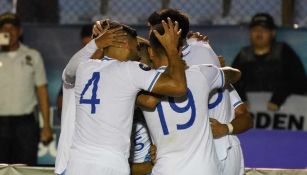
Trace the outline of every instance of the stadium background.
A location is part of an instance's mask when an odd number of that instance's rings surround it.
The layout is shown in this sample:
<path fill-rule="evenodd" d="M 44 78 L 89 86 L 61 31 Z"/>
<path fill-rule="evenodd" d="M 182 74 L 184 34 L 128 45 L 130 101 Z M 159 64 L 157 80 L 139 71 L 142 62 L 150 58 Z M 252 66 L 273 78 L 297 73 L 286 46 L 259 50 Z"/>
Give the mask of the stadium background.
<path fill-rule="evenodd" d="M 60 130 L 60 120 L 57 116 L 55 105 L 56 97 L 61 86 L 61 74 L 65 65 L 74 52 L 80 48 L 80 42 L 79 33 L 81 24 L 90 23 L 95 19 L 100 19 L 99 8 L 100 0 L 59 0 L 59 6 L 60 24 L 24 24 L 24 42 L 30 46 L 37 49 L 42 53 L 47 71 L 50 97 L 51 103 L 51 119 L 55 133 L 54 134 L 57 141 Z M 201 32 L 209 36 L 210 43 L 215 51 L 220 55 L 224 56 L 228 65 L 232 63 L 233 59 L 243 45 L 249 45 L 248 28 L 244 24 L 248 23 L 251 17 L 258 12 L 267 12 L 274 16 L 277 24 L 282 25 L 282 0 L 232 0 L 229 7 L 223 9 L 223 4 L 227 1 L 219 0 L 172 0 L 169 7 L 180 9 L 188 13 L 191 18 L 192 30 Z M 302 131 L 297 131 L 298 129 L 285 128 L 284 131 L 274 130 L 271 125 L 263 129 L 254 129 L 246 134 L 240 136 L 246 158 L 246 166 L 251 167 L 284 168 L 307 168 L 307 110 L 302 110 L 297 112 L 297 116 L 303 116 L 303 126 Z M 119 21 L 135 26 L 140 35 L 147 36 L 146 18 L 151 12 L 160 8 L 161 4 L 160 0 L 109 0 L 109 7 L 108 16 Z M 307 73 L 307 0 L 296 0 L 294 10 L 294 25 L 289 27 L 283 27 L 278 30 L 277 40 L 285 41 L 295 50 L 302 60 Z M 53 165 L 56 152 L 56 141 L 47 147 L 40 145 L 39 158 L 39 164 L 49 165 Z M 0 0 L 0 13 L 12 10 L 10 0 Z M 296 104 L 299 109 L 306 108 L 306 97 L 302 97 L 302 102 Z M 274 139 L 274 142 L 267 142 Z"/>

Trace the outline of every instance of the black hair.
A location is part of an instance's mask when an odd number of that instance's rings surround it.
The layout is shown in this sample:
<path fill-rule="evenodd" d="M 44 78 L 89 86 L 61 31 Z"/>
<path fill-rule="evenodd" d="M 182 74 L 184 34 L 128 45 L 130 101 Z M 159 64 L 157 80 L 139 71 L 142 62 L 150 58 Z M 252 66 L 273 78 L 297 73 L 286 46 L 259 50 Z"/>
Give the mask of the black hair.
<path fill-rule="evenodd" d="M 159 23 L 160 22 L 161 22 L 159 13 L 156 11 L 152 13 L 148 18 L 148 23 L 153 26 Z"/>
<path fill-rule="evenodd" d="M 80 32 L 80 37 L 82 38 L 87 37 L 91 37 L 92 33 L 92 25 L 88 24 L 84 25 L 83 25 Z"/>
<path fill-rule="evenodd" d="M 167 18 L 169 17 L 173 21 L 177 21 L 179 25 L 179 27 L 182 31 L 181 34 L 181 38 L 184 39 L 186 38 L 188 33 L 190 30 L 189 22 L 189 18 L 187 14 L 175 9 L 169 8 L 165 9 L 164 9 L 158 12 L 155 12 L 150 15 L 148 19 L 148 22 L 153 26 L 159 24 L 161 24 L 162 19 L 163 20 L 167 22 Z"/>
<path fill-rule="evenodd" d="M 151 32 L 149 39 L 150 45 L 150 46 L 156 54 L 161 55 L 167 54 L 166 53 L 166 51 L 164 47 L 163 47 L 158 39 L 154 33 L 155 32 Z M 153 25 L 153 30 L 155 30 L 161 35 L 163 35 L 165 32 L 163 27 L 162 24 L 158 24 L 154 26 Z"/>
<path fill-rule="evenodd" d="M 119 22 L 108 20 L 104 20 L 100 21 L 102 27 L 105 28 L 109 25 L 109 29 L 111 29 L 119 27 L 123 27 L 123 31 L 124 31 L 130 36 L 134 38 L 138 37 L 137 36 L 137 32 L 136 29 L 133 28 L 127 25 L 119 23 Z"/>

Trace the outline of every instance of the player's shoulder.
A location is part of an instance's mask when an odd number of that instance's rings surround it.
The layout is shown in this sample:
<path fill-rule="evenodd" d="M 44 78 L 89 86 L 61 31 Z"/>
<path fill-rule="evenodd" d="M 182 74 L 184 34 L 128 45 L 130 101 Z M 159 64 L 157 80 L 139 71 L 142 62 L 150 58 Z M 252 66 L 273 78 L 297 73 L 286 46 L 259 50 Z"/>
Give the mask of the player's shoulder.
<path fill-rule="evenodd" d="M 149 66 L 143 63 L 136 61 L 124 61 L 126 62 L 122 62 L 122 66 L 127 66 L 131 71 L 131 69 L 134 70 L 139 70 L 137 69 L 144 71 L 149 71 L 153 69 Z"/>
<path fill-rule="evenodd" d="M 214 69 L 219 69 L 216 65 L 210 64 L 197 64 L 199 65 L 195 65 L 189 66 L 189 69 L 187 70 L 194 71 L 203 71 L 205 69 L 209 69 L 207 70 Z"/>
<path fill-rule="evenodd" d="M 193 39 L 188 39 L 188 40 L 187 42 L 190 47 L 196 49 L 200 48 L 201 49 L 208 48 L 206 49 L 211 49 L 211 47 L 209 43 L 210 42 L 202 41 L 197 41 L 196 39 L 192 38 Z"/>

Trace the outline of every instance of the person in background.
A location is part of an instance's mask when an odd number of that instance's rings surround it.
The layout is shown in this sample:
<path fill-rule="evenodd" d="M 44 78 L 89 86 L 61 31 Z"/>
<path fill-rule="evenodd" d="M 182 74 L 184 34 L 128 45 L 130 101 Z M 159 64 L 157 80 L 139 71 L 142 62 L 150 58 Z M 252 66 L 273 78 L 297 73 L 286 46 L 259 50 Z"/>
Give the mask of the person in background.
<path fill-rule="evenodd" d="M 22 35 L 22 31 L 20 21 L 15 14 L 9 13 L 0 15 L 0 33 L 7 36 L 7 42 L 1 42 L 0 63 L 0 94 L 1 98 L 0 103 L 0 148 L 1 152 L 0 157 L 0 163 L 7 163 L 11 164 L 18 163 L 23 163 L 29 165 L 35 165 L 37 162 L 37 156 L 39 137 L 44 144 L 48 144 L 52 139 L 52 130 L 50 126 L 49 113 L 49 106 L 46 75 L 42 58 L 38 51 L 28 47 L 20 42 L 19 39 Z M 43 127 L 41 131 L 41 135 L 39 135 L 39 128 L 38 121 L 34 114 L 36 104 L 38 103 L 43 117 Z"/>
<path fill-rule="evenodd" d="M 251 46 L 243 47 L 234 60 L 232 67 L 240 69 L 242 72 L 242 78 L 235 86 L 243 101 L 248 101 L 246 92 L 255 91 L 253 92 L 265 91 L 272 92 L 272 96 L 270 100 L 267 104 L 267 109 L 274 111 L 278 110 L 285 101 L 289 95 L 294 93 L 299 94 L 304 92 L 305 73 L 303 65 L 297 54 L 285 43 L 276 41 L 276 31 L 277 27 L 274 22 L 273 18 L 268 14 L 264 13 L 259 13 L 254 16 L 251 21 L 249 26 L 250 32 L 250 38 Z"/>
<path fill-rule="evenodd" d="M 17 3 L 16 11 L 18 16 L 22 22 L 33 23 L 58 23 L 59 19 L 59 15 L 58 0 L 14 0 L 18 2 Z"/>

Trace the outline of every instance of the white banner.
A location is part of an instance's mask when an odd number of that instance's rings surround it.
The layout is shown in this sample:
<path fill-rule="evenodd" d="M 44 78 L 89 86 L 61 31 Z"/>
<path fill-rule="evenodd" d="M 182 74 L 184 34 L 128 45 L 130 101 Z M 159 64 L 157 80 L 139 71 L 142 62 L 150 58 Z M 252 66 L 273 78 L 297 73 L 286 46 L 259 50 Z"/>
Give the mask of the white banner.
<path fill-rule="evenodd" d="M 271 97 L 271 93 L 261 93 L 249 93 L 248 98 L 250 107 L 250 111 L 254 118 L 254 124 L 255 128 L 269 129 L 288 130 L 298 131 L 299 130 L 307 131 L 307 96 L 292 95 L 288 97 L 285 103 L 281 107 L 278 111 L 272 112 L 267 109 L 267 104 Z"/>

